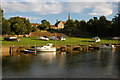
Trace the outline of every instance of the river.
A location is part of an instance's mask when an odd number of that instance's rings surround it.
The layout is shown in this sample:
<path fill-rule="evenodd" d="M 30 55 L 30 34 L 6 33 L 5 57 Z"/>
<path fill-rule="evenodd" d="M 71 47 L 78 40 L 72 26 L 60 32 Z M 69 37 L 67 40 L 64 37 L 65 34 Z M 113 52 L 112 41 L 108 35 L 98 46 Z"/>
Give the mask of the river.
<path fill-rule="evenodd" d="M 75 52 L 77 53 L 71 52 L 58 52 L 48 53 L 50 52 L 40 53 L 40 52 L 36 54 L 21 54 L 10 56 L 3 56 L 2 59 L 2 77 L 5 78 L 118 78 L 118 53 L 120 53 L 120 51 L 104 50 L 95 50 L 97 51 L 87 52 Z"/>

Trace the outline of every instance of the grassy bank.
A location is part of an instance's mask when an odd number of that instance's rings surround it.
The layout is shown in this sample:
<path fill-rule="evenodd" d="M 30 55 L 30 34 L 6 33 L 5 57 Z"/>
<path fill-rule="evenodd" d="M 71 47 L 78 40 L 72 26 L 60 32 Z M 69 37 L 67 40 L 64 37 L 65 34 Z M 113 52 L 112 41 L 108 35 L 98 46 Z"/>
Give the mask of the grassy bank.
<path fill-rule="evenodd" d="M 40 46 L 44 45 L 48 43 L 52 43 L 57 46 L 68 45 L 77 45 L 82 44 L 83 45 L 96 44 L 94 45 L 103 44 L 108 44 L 106 43 L 113 44 L 120 44 L 120 40 L 112 40 L 108 38 L 101 38 L 101 42 L 98 43 L 92 42 L 91 43 L 92 39 L 93 38 L 83 38 L 69 37 L 66 38 L 66 41 L 51 41 L 53 40 L 47 41 L 37 40 L 37 37 L 22 37 L 18 38 L 20 39 L 20 42 L 12 41 L 3 41 L 3 36 L 0 41 L 2 41 L 2 46 L 13 46 L 11 45 L 20 46 Z"/>

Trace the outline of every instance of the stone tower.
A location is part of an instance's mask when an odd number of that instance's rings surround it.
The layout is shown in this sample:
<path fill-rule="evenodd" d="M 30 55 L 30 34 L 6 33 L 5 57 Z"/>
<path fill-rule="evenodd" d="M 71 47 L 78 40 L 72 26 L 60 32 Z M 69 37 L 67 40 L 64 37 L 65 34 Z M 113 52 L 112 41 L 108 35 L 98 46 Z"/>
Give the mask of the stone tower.
<path fill-rule="evenodd" d="M 70 11 L 68 14 L 68 20 L 70 20 Z"/>

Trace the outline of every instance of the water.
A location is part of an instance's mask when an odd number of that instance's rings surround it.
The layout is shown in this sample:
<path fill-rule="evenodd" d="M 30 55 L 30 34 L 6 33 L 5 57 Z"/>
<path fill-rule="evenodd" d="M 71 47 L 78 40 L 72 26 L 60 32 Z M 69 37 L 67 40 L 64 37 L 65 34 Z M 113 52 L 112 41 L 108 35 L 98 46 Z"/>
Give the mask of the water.
<path fill-rule="evenodd" d="M 75 53 L 71 52 L 66 52 L 48 53 L 38 53 L 34 55 L 35 54 L 23 54 L 11 56 L 7 56 L 2 58 L 2 74 L 3 78 L 117 78 L 118 76 L 118 55 L 119 51 L 104 50 L 102 51 L 84 52 L 77 52 Z"/>

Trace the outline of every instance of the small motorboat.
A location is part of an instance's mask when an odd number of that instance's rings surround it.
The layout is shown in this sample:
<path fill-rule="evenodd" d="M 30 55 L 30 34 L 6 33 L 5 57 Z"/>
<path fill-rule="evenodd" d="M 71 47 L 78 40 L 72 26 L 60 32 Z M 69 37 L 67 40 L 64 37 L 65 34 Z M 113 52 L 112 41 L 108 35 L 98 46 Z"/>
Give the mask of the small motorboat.
<path fill-rule="evenodd" d="M 117 48 L 113 45 L 109 44 L 102 44 L 104 45 L 100 45 L 100 49 L 114 49 Z"/>
<path fill-rule="evenodd" d="M 35 48 L 37 52 L 38 51 L 56 51 L 56 49 L 53 45 L 52 43 L 50 43 L 46 44 L 46 45 L 41 47 L 37 47 Z"/>
<path fill-rule="evenodd" d="M 6 37 L 5 36 L 4 41 L 19 41 L 21 40 L 16 37 Z"/>
<path fill-rule="evenodd" d="M 94 37 L 93 40 L 93 42 L 100 42 L 101 41 L 99 37 Z"/>
<path fill-rule="evenodd" d="M 26 49 L 20 52 L 31 53 L 36 53 L 36 51 L 32 49 Z"/>

